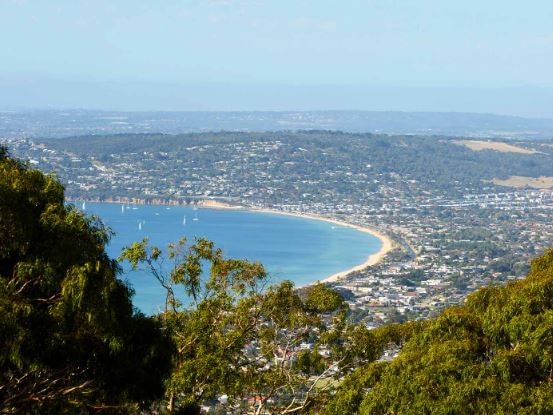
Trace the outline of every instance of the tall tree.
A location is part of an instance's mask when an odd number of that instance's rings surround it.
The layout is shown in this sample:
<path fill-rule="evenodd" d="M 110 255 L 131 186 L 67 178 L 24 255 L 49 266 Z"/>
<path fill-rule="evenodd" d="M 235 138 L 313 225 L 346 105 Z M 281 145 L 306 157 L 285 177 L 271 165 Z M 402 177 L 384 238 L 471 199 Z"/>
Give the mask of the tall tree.
<path fill-rule="evenodd" d="M 355 348 L 359 332 L 344 323 L 347 309 L 340 295 L 320 284 L 313 285 L 299 292 L 289 280 L 269 287 L 267 273 L 261 264 L 241 260 L 224 258 L 220 249 L 216 249 L 211 241 L 200 239 L 189 245 L 185 239 L 169 245 L 166 254 L 145 239 L 125 249 L 120 259 L 129 261 L 133 268 L 146 267 L 166 291 L 166 309 L 159 317 L 168 333 L 172 336 L 176 351 L 174 356 L 172 374 L 167 385 L 167 406 L 170 411 L 198 411 L 201 405 L 223 395 L 227 411 L 255 413 L 300 413 L 317 406 L 335 384 L 334 376 L 353 365 L 359 359 L 366 359 L 365 352 Z M 172 260 L 171 266 L 164 269 L 167 259 Z"/>
<path fill-rule="evenodd" d="M 92 408 L 123 412 L 126 407 L 145 404 L 158 396 L 163 390 L 163 377 L 169 361 L 164 352 L 170 343 L 166 341 L 157 323 L 133 311 L 130 288 L 116 277 L 120 267 L 104 252 L 110 233 L 97 218 L 86 217 L 73 207 L 64 203 L 64 189 L 56 178 L 34 170 L 14 159 L 2 148 L 0 152 L 0 412 L 53 412 L 73 410 L 88 411 Z"/>

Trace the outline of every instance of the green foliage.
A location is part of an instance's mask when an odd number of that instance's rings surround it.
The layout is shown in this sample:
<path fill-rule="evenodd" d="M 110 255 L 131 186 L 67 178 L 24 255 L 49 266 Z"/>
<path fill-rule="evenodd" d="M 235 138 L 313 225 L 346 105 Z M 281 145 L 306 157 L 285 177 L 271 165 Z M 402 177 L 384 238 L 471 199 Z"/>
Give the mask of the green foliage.
<path fill-rule="evenodd" d="M 365 336 L 370 335 L 367 330 L 353 328 L 346 324 L 346 308 L 341 295 L 321 284 L 316 284 L 298 291 L 289 280 L 267 288 L 267 275 L 261 264 L 240 260 L 223 258 L 221 250 L 215 248 L 212 242 L 201 238 L 189 245 L 185 239 L 169 245 L 165 255 L 159 248 L 151 246 L 144 240 L 125 249 L 119 260 L 128 260 L 133 268 L 145 266 L 166 290 L 166 305 L 164 313 L 159 316 L 166 332 L 172 336 L 176 352 L 173 357 L 173 370 L 167 385 L 166 395 L 168 411 L 198 408 L 201 403 L 225 393 L 229 398 L 229 410 L 238 411 L 245 408 L 262 413 L 296 412 L 319 408 L 335 385 L 334 375 L 360 362 L 375 358 L 377 352 L 364 348 Z M 170 269 L 163 269 L 160 264 L 172 260 Z"/>
<path fill-rule="evenodd" d="M 119 271 L 118 265 L 106 255 L 104 248 L 110 234 L 97 219 L 84 216 L 73 207 L 64 205 L 64 189 L 55 177 L 45 175 L 14 160 L 3 150 L 0 157 L 0 413 L 87 411 L 94 407 L 111 407 L 113 411 L 123 411 L 127 408 L 150 401 L 161 393 L 164 370 L 169 362 L 160 351 L 168 348 L 157 323 L 133 312 L 130 289 L 116 277 Z"/>
<path fill-rule="evenodd" d="M 326 415 L 343 414 L 352 414 L 356 413 L 363 399 L 367 389 L 379 379 L 386 364 L 382 363 L 370 364 L 361 366 L 349 375 L 345 377 L 339 387 L 338 392 L 325 406 L 322 414 Z"/>
<path fill-rule="evenodd" d="M 455 414 L 508 413 L 545 414 L 553 411 L 553 249 L 549 251 L 533 261 L 530 273 L 526 279 L 500 286 L 483 288 L 468 297 L 465 305 L 449 309 L 437 318 L 418 325 L 406 330 L 403 347 L 398 356 L 388 364 L 372 363 L 358 369 L 346 378 L 327 408 L 335 413 L 387 414 Z M 407 324 L 377 329 L 389 332 L 387 338 L 394 338 Z"/>
<path fill-rule="evenodd" d="M 340 294 L 333 290 L 328 289 L 324 284 L 318 283 L 311 286 L 306 290 L 305 307 L 309 310 L 315 312 L 331 312 L 340 308 L 343 304 L 343 300 Z"/>
<path fill-rule="evenodd" d="M 149 247 L 147 239 L 123 250 L 120 260 L 128 260 L 134 269 L 143 263 L 166 291 L 166 311 L 159 317 L 166 331 L 171 334 L 176 350 L 173 360 L 173 370 L 167 385 L 168 405 L 171 411 L 176 403 L 179 408 L 196 406 L 203 400 L 213 398 L 219 393 L 237 394 L 243 386 L 243 361 L 242 350 L 247 342 L 252 341 L 260 311 L 255 307 L 259 296 L 260 282 L 266 278 L 266 272 L 260 264 L 234 259 L 224 259 L 220 250 L 215 248 L 210 240 L 199 239 L 189 247 L 184 238 L 177 243 L 169 244 L 166 257 L 174 264 L 167 274 L 160 265 L 161 251 L 158 247 Z M 203 268 L 209 266 L 209 273 L 203 274 Z M 176 294 L 182 299 L 188 299 L 184 306 Z"/>

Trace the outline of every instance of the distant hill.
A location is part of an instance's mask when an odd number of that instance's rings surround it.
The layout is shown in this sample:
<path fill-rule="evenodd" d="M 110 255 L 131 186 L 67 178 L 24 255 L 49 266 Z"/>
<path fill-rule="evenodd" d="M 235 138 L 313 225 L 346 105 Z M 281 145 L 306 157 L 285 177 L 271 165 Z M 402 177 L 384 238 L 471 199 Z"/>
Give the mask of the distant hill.
<path fill-rule="evenodd" d="M 535 119 L 488 114 L 444 112 L 340 111 L 317 111 L 227 112 L 127 112 L 84 110 L 43 110 L 45 111 L 0 112 L 0 137 L 63 137 L 93 134 L 147 133 L 154 132 L 172 134 L 191 132 L 222 131 L 333 130 L 393 134 L 439 135 L 490 138 L 525 139 L 553 138 L 553 119 Z"/>
<path fill-rule="evenodd" d="M 388 204 L 389 196 L 380 186 L 391 186 L 405 198 L 423 195 L 447 196 L 465 194 L 468 188 L 480 193 L 495 180 L 505 181 L 514 176 L 525 178 L 553 177 L 553 147 L 545 140 L 494 141 L 457 139 L 442 137 L 346 133 L 325 131 L 303 132 L 236 132 L 194 133 L 175 135 L 151 134 L 134 134 L 76 137 L 42 140 L 42 144 L 29 149 L 13 147 L 19 157 L 35 159 L 45 171 L 56 171 L 67 186 L 68 194 L 75 198 L 101 199 L 120 196 L 180 199 L 210 191 L 212 196 L 238 198 L 249 197 L 251 202 L 274 203 L 285 200 L 324 203 L 332 203 L 337 200 L 366 204 L 367 194 Z"/>

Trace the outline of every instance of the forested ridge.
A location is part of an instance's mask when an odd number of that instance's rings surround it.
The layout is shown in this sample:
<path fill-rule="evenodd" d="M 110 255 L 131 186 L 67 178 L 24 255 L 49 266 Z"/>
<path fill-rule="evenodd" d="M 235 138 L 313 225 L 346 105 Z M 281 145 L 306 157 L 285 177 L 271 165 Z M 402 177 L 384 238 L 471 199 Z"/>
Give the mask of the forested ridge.
<path fill-rule="evenodd" d="M 435 319 L 384 326 L 372 331 L 349 322 L 347 306 L 337 293 L 319 284 L 297 291 L 289 281 L 269 288 L 262 264 L 226 258 L 209 240 L 178 241 L 165 248 L 153 247 L 144 239 L 127 248 L 118 259 L 149 270 L 166 292 L 166 307 L 158 316 L 144 316 L 132 307 L 132 287 L 122 279 L 119 263 L 104 253 L 110 235 L 99 219 L 86 216 L 64 201 L 64 189 L 58 180 L 13 159 L 2 147 L 0 161 L 0 413 L 198 413 L 203 406 L 222 413 L 416 414 L 553 413 L 553 249 L 534 260 L 527 279 L 481 289 L 470 295 L 464 305 L 448 309 Z M 399 350 L 398 356 L 386 362 L 380 359 L 384 351 Z M 159 266 L 161 259 L 172 263 L 169 273 Z M 183 293 L 193 300 L 182 304 Z"/>
<path fill-rule="evenodd" d="M 397 358 L 388 363 L 371 363 L 357 369 L 347 376 L 324 413 L 399 414 L 553 414 L 553 250 L 548 250 L 544 255 L 533 260 L 530 272 L 526 278 L 506 285 L 482 288 L 469 296 L 463 306 L 448 309 L 439 317 L 424 322 L 420 330 L 405 342 Z"/>
<path fill-rule="evenodd" d="M 400 188 L 415 195 L 425 192 L 453 195 L 463 194 L 466 188 L 483 190 L 493 178 L 507 178 L 511 176 L 553 176 L 553 149 L 548 141 L 504 141 L 536 152 L 529 154 L 486 150 L 474 151 L 458 143 L 463 139 L 440 136 L 422 136 L 349 133 L 313 130 L 307 131 L 190 133 L 174 135 L 158 134 L 128 134 L 74 137 L 36 140 L 47 148 L 57 152 L 54 160 L 41 166 L 49 171 L 57 171 L 66 182 L 78 182 L 85 179 L 87 183 L 95 183 L 94 188 L 79 188 L 71 183 L 68 188 L 72 197 L 105 199 L 116 196 L 129 196 L 146 197 L 146 192 L 132 180 L 123 185 L 124 177 L 115 182 L 102 174 L 107 171 L 129 174 L 143 182 L 151 183 L 151 192 L 167 196 L 171 187 L 175 199 L 200 191 L 193 186 L 194 192 L 186 193 L 187 187 L 199 182 L 205 187 L 217 189 L 216 185 L 207 183 L 221 179 L 233 185 L 214 191 L 214 195 L 238 198 L 243 197 L 243 188 L 253 190 L 268 186 L 285 195 L 296 195 L 291 199 L 302 200 L 301 193 L 313 194 L 305 200 L 327 202 L 372 192 L 378 187 L 373 180 L 384 180 L 393 182 L 401 178 Z M 278 201 L 276 196 L 263 195 L 263 200 Z M 356 179 L 354 185 L 349 184 L 352 178 Z"/>

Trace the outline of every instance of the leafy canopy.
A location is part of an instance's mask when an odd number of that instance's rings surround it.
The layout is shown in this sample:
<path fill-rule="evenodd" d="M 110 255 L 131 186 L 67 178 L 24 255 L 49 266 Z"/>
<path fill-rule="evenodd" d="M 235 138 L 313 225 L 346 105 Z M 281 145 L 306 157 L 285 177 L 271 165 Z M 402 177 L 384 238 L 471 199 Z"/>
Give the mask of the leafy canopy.
<path fill-rule="evenodd" d="M 553 248 L 532 262 L 531 270 L 526 279 L 499 286 L 483 288 L 470 295 L 463 306 L 448 309 L 437 318 L 421 323 L 419 328 L 405 343 L 397 358 L 388 363 L 374 363 L 359 368 L 345 379 L 338 392 L 329 403 L 327 413 L 394 414 L 477 414 L 488 413 L 517 414 L 544 414 L 553 412 Z"/>
<path fill-rule="evenodd" d="M 0 412 L 44 412 L 87 411 L 108 405 L 113 411 L 146 403 L 161 394 L 168 361 L 166 349 L 169 344 L 164 338 L 158 323 L 132 311 L 131 290 L 117 277 L 119 266 L 104 253 L 109 233 L 98 219 L 84 216 L 73 207 L 64 205 L 64 188 L 55 177 L 45 175 L 11 158 L 5 148 L 0 148 Z"/>
<path fill-rule="evenodd" d="M 158 317 L 167 333 L 171 335 L 176 352 L 173 357 L 173 366 L 166 390 L 166 405 L 169 411 L 198 411 L 201 404 L 224 395 L 229 399 L 226 409 L 231 412 L 282 413 L 297 413 L 319 407 L 335 384 L 334 376 L 360 361 L 376 357 L 379 353 L 362 343 L 369 330 L 349 326 L 346 322 L 347 309 L 340 295 L 321 284 L 316 284 L 298 291 L 289 280 L 269 287 L 267 273 L 261 264 L 242 260 L 224 258 L 220 249 L 215 248 L 211 241 L 201 238 L 189 245 L 185 239 L 169 245 L 165 253 L 156 246 L 150 246 L 147 239 L 133 244 L 124 250 L 119 260 L 128 260 L 133 268 L 145 267 L 166 291 L 165 311 Z M 172 262 L 170 267 L 162 267 L 168 261 Z"/>

